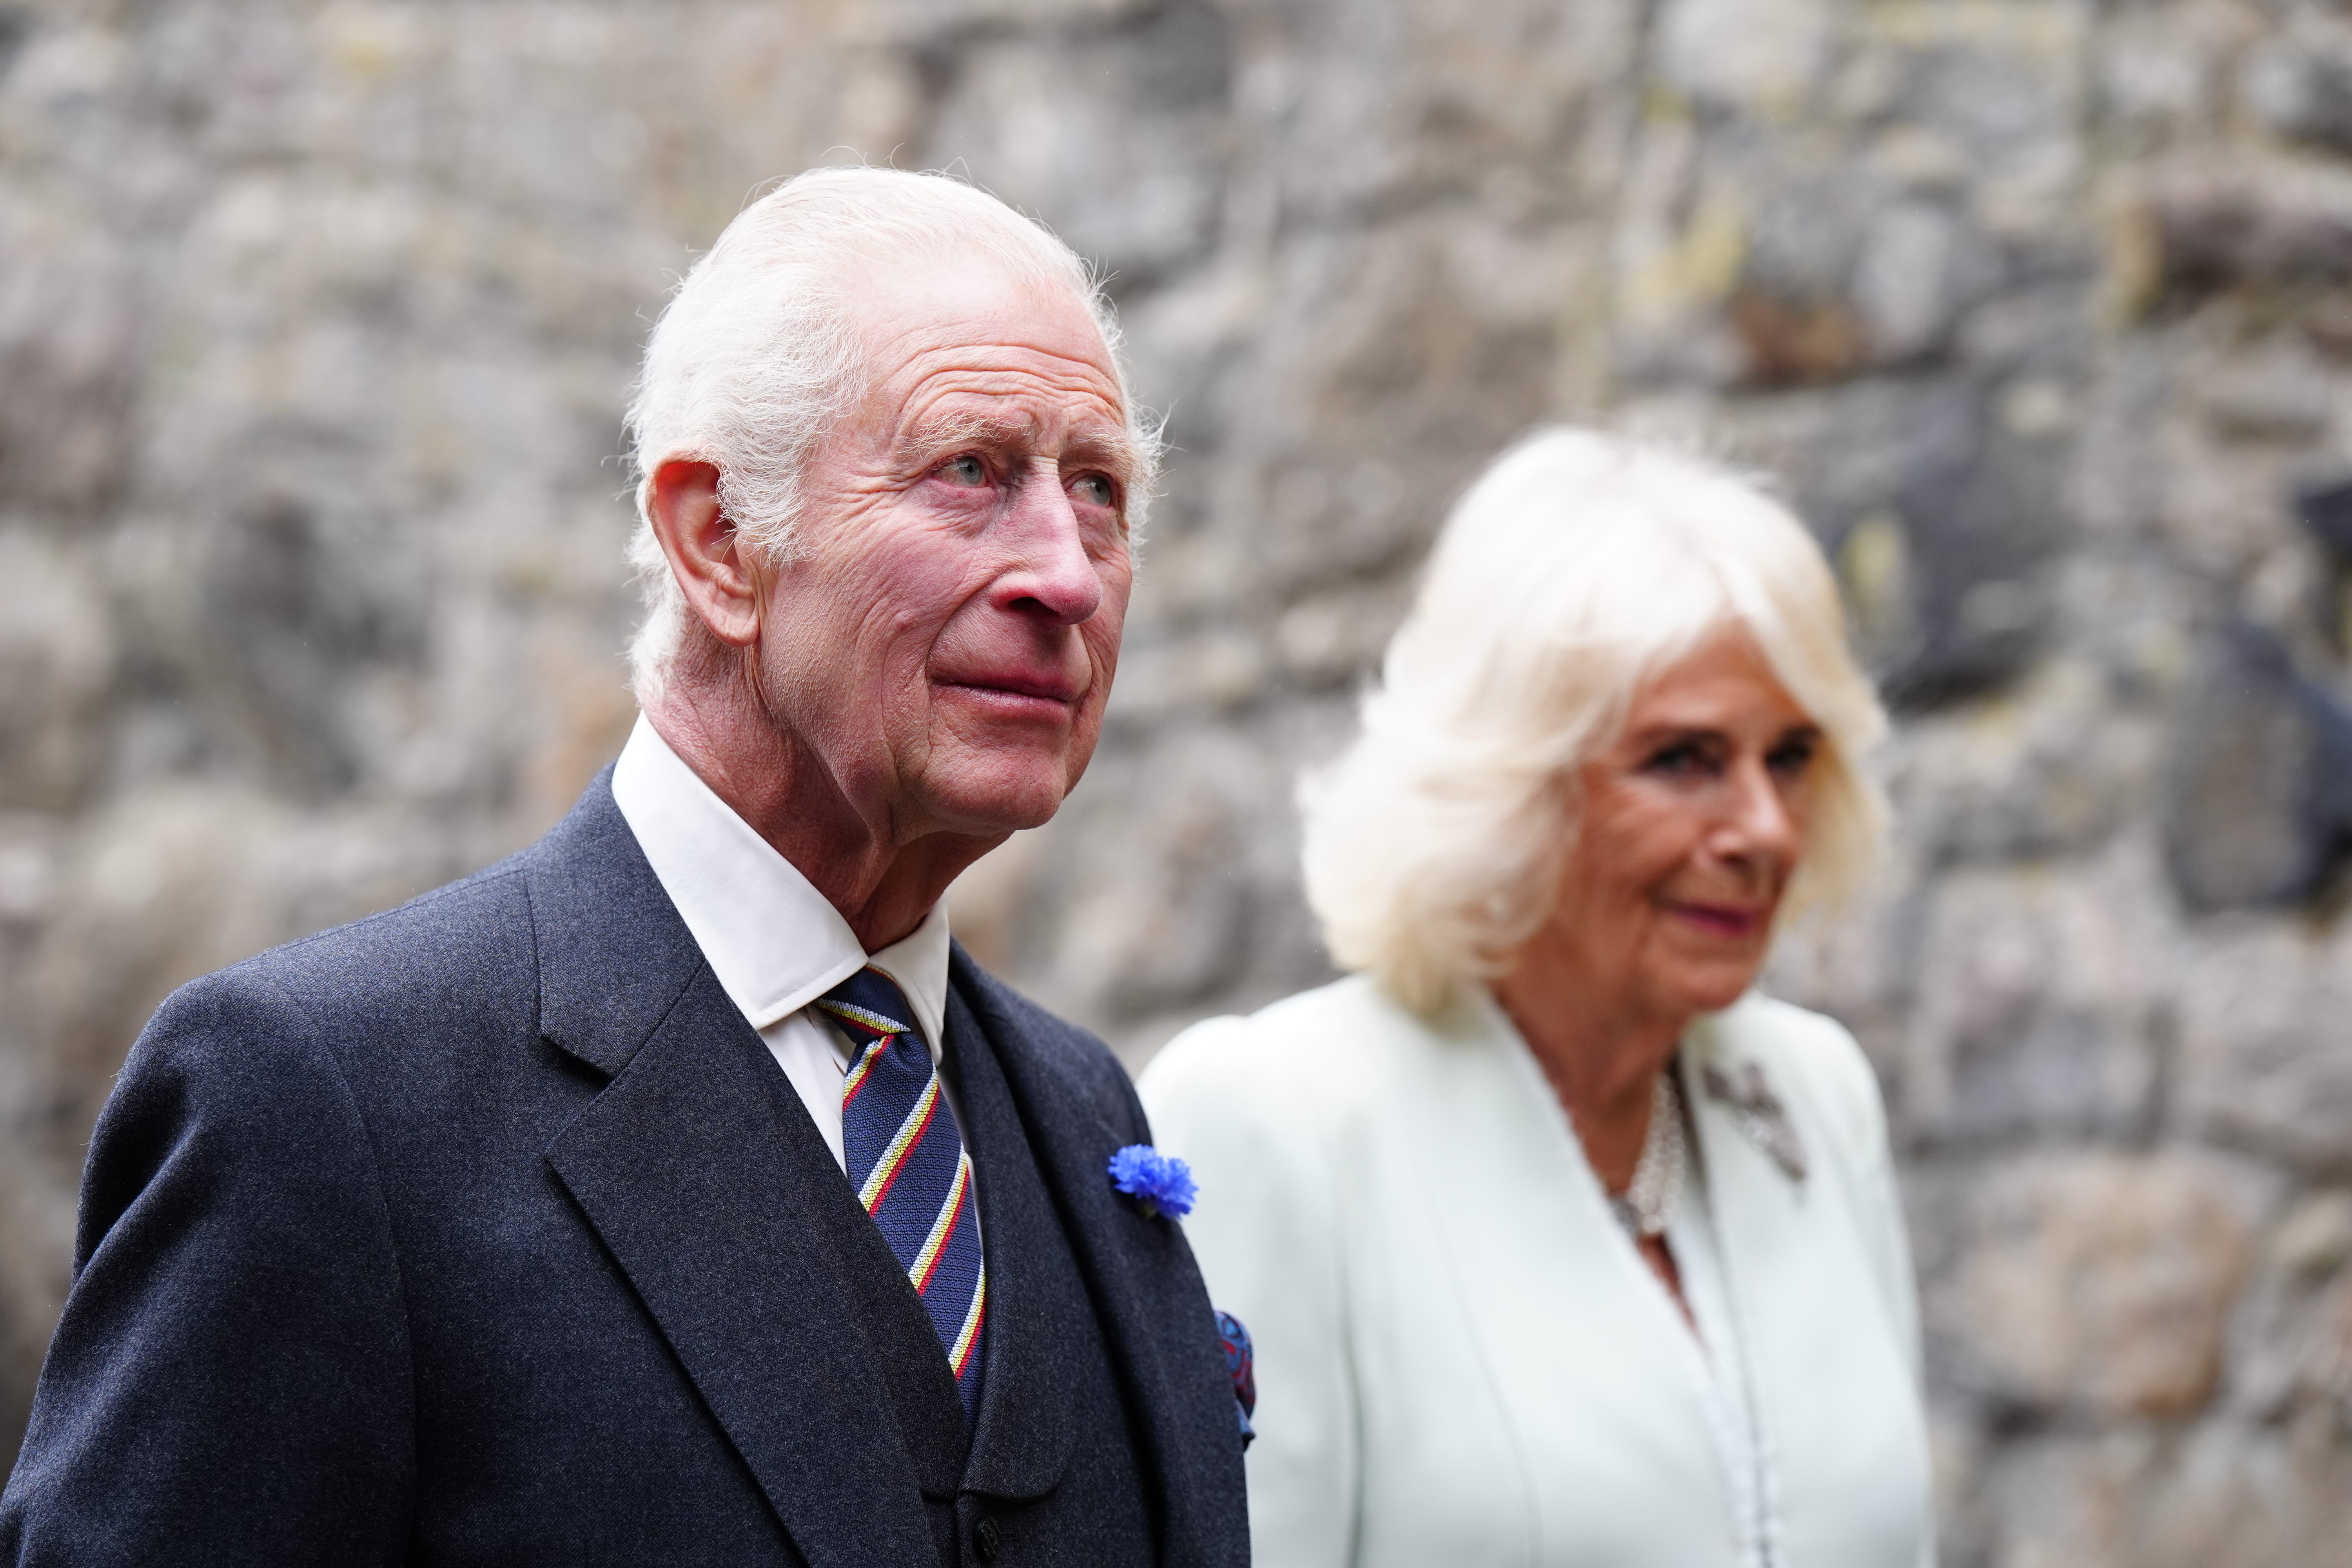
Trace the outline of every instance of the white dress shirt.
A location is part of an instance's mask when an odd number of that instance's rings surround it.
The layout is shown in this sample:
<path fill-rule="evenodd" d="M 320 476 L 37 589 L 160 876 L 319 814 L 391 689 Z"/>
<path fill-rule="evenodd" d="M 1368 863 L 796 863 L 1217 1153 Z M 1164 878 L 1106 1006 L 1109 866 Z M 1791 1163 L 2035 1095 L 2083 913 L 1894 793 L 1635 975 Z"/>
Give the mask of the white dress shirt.
<path fill-rule="evenodd" d="M 837 1163 L 845 1170 L 840 1090 L 850 1059 L 848 1041 L 809 1005 L 868 963 L 889 976 L 905 992 L 935 1063 L 941 1058 L 950 940 L 945 900 L 935 905 L 911 934 L 869 955 L 838 911 L 793 866 L 709 788 L 641 715 L 614 770 L 611 785 L 616 804 L 723 989 L 760 1036 L 796 1091 Z M 961 1110 L 950 1089 L 946 1097 L 961 1128 Z"/>

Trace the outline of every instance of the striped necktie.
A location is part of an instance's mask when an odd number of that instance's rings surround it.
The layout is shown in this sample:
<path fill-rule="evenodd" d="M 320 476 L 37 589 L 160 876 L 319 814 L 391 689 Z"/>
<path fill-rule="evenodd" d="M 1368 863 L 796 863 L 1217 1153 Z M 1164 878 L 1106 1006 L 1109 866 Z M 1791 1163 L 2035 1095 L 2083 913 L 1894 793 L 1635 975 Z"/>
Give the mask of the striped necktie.
<path fill-rule="evenodd" d="M 982 1373 L 982 1331 L 986 1309 L 985 1270 L 975 1220 L 972 1169 L 931 1058 L 913 1022 L 914 1013 L 896 982 L 868 966 L 834 988 L 814 1004 L 839 1026 L 857 1052 L 842 1084 L 843 1141 L 847 1177 L 919 1296 L 948 1358 L 968 1422 L 975 1417 Z"/>

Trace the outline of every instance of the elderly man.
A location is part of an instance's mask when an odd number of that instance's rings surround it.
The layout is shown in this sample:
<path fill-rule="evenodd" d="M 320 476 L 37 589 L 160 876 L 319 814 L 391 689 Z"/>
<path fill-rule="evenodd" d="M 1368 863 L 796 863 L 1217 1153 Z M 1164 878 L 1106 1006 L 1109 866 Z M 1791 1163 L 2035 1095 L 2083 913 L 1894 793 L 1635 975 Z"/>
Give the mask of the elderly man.
<path fill-rule="evenodd" d="M 1011 832 L 1049 819 L 1090 759 L 1115 666 L 1151 448 L 1128 398 L 1107 313 L 1076 257 L 989 196 L 942 178 L 854 169 L 805 174 L 745 212 L 688 278 L 654 334 L 632 417 L 650 614 L 633 650 L 643 717 L 617 763 L 547 837 L 518 858 L 399 910 L 268 954 L 182 989 L 142 1036 L 96 1131 L 81 1205 L 75 1281 L 0 1513 L 0 1559 L 47 1563 L 1239 1563 L 1246 1557 L 1240 1425 L 1214 1318 L 1174 1221 L 1112 1187 L 1110 1156 L 1150 1135 L 1128 1081 L 1101 1045 L 999 986 L 950 944 L 941 896 L 956 874 Z"/>

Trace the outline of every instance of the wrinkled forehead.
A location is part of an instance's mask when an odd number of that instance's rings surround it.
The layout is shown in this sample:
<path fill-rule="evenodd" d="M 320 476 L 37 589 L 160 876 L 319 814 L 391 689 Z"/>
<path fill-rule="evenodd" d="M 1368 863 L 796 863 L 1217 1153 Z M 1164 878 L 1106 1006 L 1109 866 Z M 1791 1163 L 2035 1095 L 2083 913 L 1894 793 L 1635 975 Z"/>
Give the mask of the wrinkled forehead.
<path fill-rule="evenodd" d="M 1080 281 L 1043 266 L 985 252 L 948 255 L 919 252 L 865 258 L 845 281 L 846 311 L 866 358 L 868 385 L 886 384 L 918 361 L 996 357 L 1090 384 L 1125 418 L 1128 405 L 1122 374 Z"/>
<path fill-rule="evenodd" d="M 1083 295 L 1065 280 L 992 261 L 965 258 L 907 258 L 882 264 L 859 281 L 848 302 L 863 364 L 859 418 L 897 435 L 1042 434 L 1049 424 L 1076 438 L 1132 446 L 1126 391 L 1118 366 Z"/>

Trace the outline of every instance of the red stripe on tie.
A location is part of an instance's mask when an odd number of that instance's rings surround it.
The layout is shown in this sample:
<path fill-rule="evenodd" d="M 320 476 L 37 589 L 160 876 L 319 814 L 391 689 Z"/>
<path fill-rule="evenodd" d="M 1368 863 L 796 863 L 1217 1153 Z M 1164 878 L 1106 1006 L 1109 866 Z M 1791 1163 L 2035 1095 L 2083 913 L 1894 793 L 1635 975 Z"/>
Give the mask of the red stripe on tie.
<path fill-rule="evenodd" d="M 984 1285 L 977 1313 L 973 1321 L 971 1337 L 965 1348 L 964 1358 L 953 1368 L 953 1377 L 960 1383 L 980 1344 L 983 1333 L 987 1308 Z"/>
<path fill-rule="evenodd" d="M 930 1121 L 935 1117 L 943 1095 L 935 1093 L 930 1096 L 930 1103 L 915 1131 L 899 1150 L 898 1156 L 867 1208 L 869 1214 L 878 1211 L 891 1187 L 906 1168 L 912 1153 L 926 1136 Z"/>
<path fill-rule="evenodd" d="M 919 1295 L 927 1294 L 928 1287 L 961 1224 L 962 1215 L 970 1201 L 968 1191 L 959 1172 L 957 1203 L 946 1232 L 941 1236 L 939 1246 L 934 1251 L 921 1279 L 915 1283 Z"/>
<path fill-rule="evenodd" d="M 841 1102 L 845 1110 L 851 1104 L 871 1079 L 871 1072 L 877 1049 L 887 1048 L 888 1037 L 885 1037 L 869 1044 L 853 1069 Z"/>

